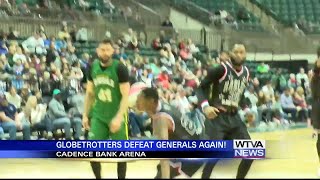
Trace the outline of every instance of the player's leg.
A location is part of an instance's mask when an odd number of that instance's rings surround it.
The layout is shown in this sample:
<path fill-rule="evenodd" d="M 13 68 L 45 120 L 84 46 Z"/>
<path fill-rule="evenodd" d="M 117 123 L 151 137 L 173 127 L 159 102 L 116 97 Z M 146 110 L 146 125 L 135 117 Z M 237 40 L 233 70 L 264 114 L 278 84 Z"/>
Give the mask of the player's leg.
<path fill-rule="evenodd" d="M 128 124 L 128 116 L 127 113 L 124 117 L 124 121 L 123 121 L 121 126 L 118 132 L 110 134 L 111 139 L 114 140 L 127 140 L 129 139 Z M 127 164 L 126 162 L 118 162 L 117 164 L 117 168 L 118 178 L 121 179 L 125 179 L 126 176 Z"/>
<path fill-rule="evenodd" d="M 90 130 L 88 134 L 88 139 L 91 140 L 104 140 L 109 139 L 109 133 L 108 126 L 103 122 L 96 118 L 92 118 L 90 121 Z M 97 179 L 101 179 L 101 166 L 100 162 L 92 162 L 94 161 L 90 162 L 92 170 L 96 178 Z"/>
<path fill-rule="evenodd" d="M 316 129 L 317 133 L 317 140 L 316 145 L 318 157 L 318 158 L 320 162 L 320 129 L 319 131 L 320 127 L 319 129 Z M 318 176 L 320 176 L 320 167 L 318 170 Z"/>
<path fill-rule="evenodd" d="M 315 102 L 312 103 L 312 108 L 313 106 L 311 113 L 311 115 L 312 125 L 316 135 L 315 135 L 317 138 L 316 146 L 317 150 L 318 158 L 320 162 L 320 112 L 319 108 L 315 108 L 313 107 L 318 107 L 320 106 L 320 102 L 315 101 Z M 318 176 L 320 176 L 320 167 L 318 170 Z"/>
<path fill-rule="evenodd" d="M 251 138 L 247 130 L 247 129 L 246 125 L 242 122 L 239 115 L 235 115 L 237 116 L 234 116 L 234 123 L 237 123 L 237 128 L 233 129 L 230 136 L 232 140 L 233 139 L 251 139 Z M 239 179 L 244 179 L 246 176 L 253 162 L 253 160 L 251 159 L 242 159 L 238 168 L 238 170 L 236 178 Z"/>
<path fill-rule="evenodd" d="M 177 176 L 179 175 L 178 169 L 173 167 L 170 162 L 170 179 L 172 179 Z M 162 177 L 161 171 L 161 167 L 160 162 L 157 166 L 157 173 L 154 179 L 161 179 Z"/>
<path fill-rule="evenodd" d="M 202 166 L 205 163 L 200 161 L 184 160 L 170 160 L 169 165 L 170 163 L 170 179 L 172 179 L 180 175 L 184 175 L 188 177 L 192 177 Z M 157 166 L 157 174 L 155 177 L 155 179 L 161 179 L 161 166 L 159 163 Z"/>
<path fill-rule="evenodd" d="M 215 119 L 211 120 L 206 120 L 205 123 L 205 133 L 207 137 L 206 139 L 213 140 L 223 140 L 225 136 L 225 134 L 223 130 L 226 126 L 224 119 L 228 116 L 225 115 L 227 114 L 221 113 Z M 216 164 L 217 164 L 218 160 L 215 160 L 207 162 L 203 170 L 202 175 L 202 179 L 209 179 Z"/>
<path fill-rule="evenodd" d="M 180 167 L 178 167 L 178 174 L 186 175 L 187 176 L 191 178 L 204 164 L 204 162 L 202 161 L 192 160 L 188 160 L 186 161 L 182 161 L 180 165 Z M 212 170 L 212 168 L 210 172 L 207 173 L 211 175 Z M 204 174 L 203 172 L 202 177 Z"/>

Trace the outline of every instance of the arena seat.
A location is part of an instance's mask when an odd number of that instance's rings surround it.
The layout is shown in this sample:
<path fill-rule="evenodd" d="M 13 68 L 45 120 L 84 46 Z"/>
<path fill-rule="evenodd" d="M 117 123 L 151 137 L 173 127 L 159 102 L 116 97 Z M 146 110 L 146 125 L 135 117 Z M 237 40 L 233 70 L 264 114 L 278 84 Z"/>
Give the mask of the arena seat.
<path fill-rule="evenodd" d="M 236 2 L 236 0 L 231 0 L 227 1 L 221 0 L 209 0 L 211 1 L 203 0 L 191 0 L 191 1 L 199 6 L 200 6 L 207 9 L 212 12 L 214 12 L 218 10 L 225 10 L 228 12 L 235 18 L 237 17 L 237 12 L 240 10 L 238 9 L 245 8 Z M 245 10 L 246 13 L 249 14 L 249 18 L 248 22 L 243 23 L 239 24 L 239 26 L 238 30 L 240 31 L 245 30 L 243 31 L 248 31 L 263 32 L 264 30 L 260 24 L 260 19 L 248 11 Z"/>
<path fill-rule="evenodd" d="M 249 1 L 255 4 L 263 10 L 269 15 L 270 15 L 275 19 L 285 25 L 290 26 L 294 23 L 295 23 L 300 19 L 298 18 L 304 17 L 307 21 L 315 24 L 319 24 L 320 22 L 320 17 L 319 19 L 320 11 L 320 1 L 318 0 L 251 0 Z M 319 28 L 315 28 L 310 31 L 312 32 L 306 32 L 309 33 L 320 33 Z"/>

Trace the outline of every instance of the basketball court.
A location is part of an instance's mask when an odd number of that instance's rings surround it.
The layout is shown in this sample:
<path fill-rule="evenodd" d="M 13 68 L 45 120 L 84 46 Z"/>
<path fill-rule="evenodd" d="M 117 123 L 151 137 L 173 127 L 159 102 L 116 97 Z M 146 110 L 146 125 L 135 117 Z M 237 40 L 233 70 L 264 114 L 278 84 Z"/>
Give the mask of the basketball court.
<path fill-rule="evenodd" d="M 252 139 L 259 139 L 272 140 L 267 142 L 267 157 L 271 159 L 262 160 L 258 160 L 254 162 L 247 178 L 317 178 L 318 161 L 315 144 L 316 140 L 311 138 L 312 130 L 308 128 L 300 129 L 260 133 L 251 133 Z M 94 178 L 89 162 L 67 160 L 47 159 L 1 159 L 0 166 L 1 171 L 0 178 Z M 159 161 L 153 160 L 147 160 L 145 161 L 137 161 L 128 163 L 127 178 L 153 178 L 156 174 L 156 166 Z M 212 174 L 211 178 L 235 178 L 236 173 L 239 160 L 225 160 L 219 162 Z M 112 163 L 104 163 L 102 167 L 102 178 L 117 178 L 116 168 L 116 164 Z M 201 178 L 201 172 L 197 172 L 194 177 Z M 178 178 L 185 178 L 184 175 Z"/>

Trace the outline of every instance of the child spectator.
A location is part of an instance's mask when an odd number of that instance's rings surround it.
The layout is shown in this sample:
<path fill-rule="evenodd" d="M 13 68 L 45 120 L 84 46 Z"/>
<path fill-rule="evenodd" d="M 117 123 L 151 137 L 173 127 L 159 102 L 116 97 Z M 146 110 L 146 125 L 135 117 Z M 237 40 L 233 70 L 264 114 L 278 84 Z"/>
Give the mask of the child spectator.
<path fill-rule="evenodd" d="M 23 72 L 24 68 L 22 64 L 21 65 L 21 60 L 17 60 L 15 64 L 12 69 L 13 71 L 13 75 L 12 86 L 16 88 L 18 90 L 20 90 L 23 86 L 24 82 L 23 77 Z"/>

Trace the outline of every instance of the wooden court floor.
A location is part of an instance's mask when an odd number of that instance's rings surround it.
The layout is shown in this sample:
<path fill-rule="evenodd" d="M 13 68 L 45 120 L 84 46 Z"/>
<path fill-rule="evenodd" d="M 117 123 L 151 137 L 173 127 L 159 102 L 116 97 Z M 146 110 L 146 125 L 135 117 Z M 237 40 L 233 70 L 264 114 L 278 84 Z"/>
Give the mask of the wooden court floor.
<path fill-rule="evenodd" d="M 320 165 L 319 165 L 315 146 L 316 140 L 311 138 L 312 130 L 305 128 L 306 129 L 301 129 L 261 133 L 255 133 L 251 134 L 253 139 L 259 139 L 272 140 L 267 142 L 267 155 L 271 159 L 262 160 L 258 160 L 254 162 L 247 178 L 317 178 L 317 169 Z M 46 159 L 0 159 L 0 178 L 94 178 L 88 162 L 64 160 Z M 152 160 L 147 161 L 139 161 L 128 163 L 127 178 L 154 178 L 158 161 Z M 220 161 L 214 170 L 211 177 L 214 178 L 235 178 L 236 173 L 239 160 L 229 160 L 225 161 Z M 102 167 L 102 171 L 103 178 L 116 178 L 116 165 L 112 163 L 104 163 Z M 197 172 L 193 178 L 200 178 L 201 173 Z M 178 178 L 186 178 L 181 176 Z"/>

